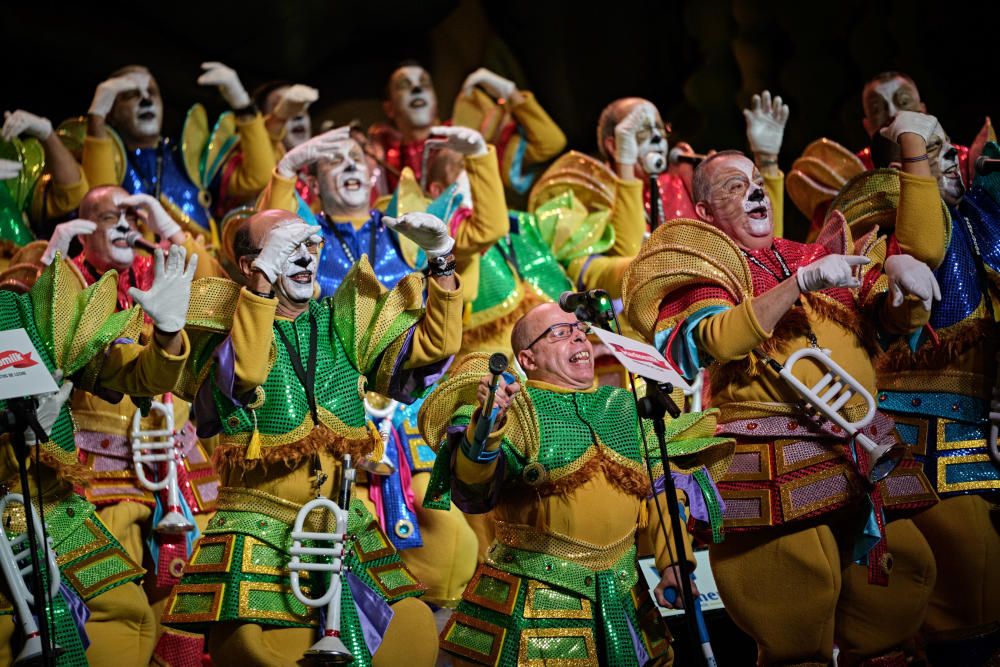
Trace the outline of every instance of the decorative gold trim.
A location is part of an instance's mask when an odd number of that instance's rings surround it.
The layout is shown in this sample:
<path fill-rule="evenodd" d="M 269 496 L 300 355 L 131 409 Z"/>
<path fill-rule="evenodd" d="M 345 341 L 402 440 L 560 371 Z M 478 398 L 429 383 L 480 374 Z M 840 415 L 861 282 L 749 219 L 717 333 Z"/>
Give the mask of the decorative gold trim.
<path fill-rule="evenodd" d="M 521 579 L 515 575 L 507 573 L 484 564 L 479 566 L 462 594 L 462 598 L 471 603 L 494 611 L 505 616 L 510 616 L 516 604 L 520 589 Z M 474 593 L 483 576 L 495 579 L 505 583 L 510 587 L 506 600 L 501 603 Z"/>
<path fill-rule="evenodd" d="M 894 413 L 892 416 L 893 420 L 898 426 L 899 424 L 916 427 L 918 430 L 916 443 L 912 444 L 907 443 L 910 448 L 911 453 L 915 455 L 926 455 L 928 446 L 929 420 L 925 418 Z M 903 441 L 901 435 L 899 440 Z"/>
<path fill-rule="evenodd" d="M 742 443 L 738 442 L 735 446 L 732 460 L 730 462 L 730 470 L 726 471 L 725 479 L 727 482 L 732 481 L 766 481 L 771 478 L 770 467 L 770 455 L 769 450 L 771 447 L 770 443 Z M 736 462 L 737 457 L 744 454 L 757 454 L 760 467 L 760 471 L 755 473 L 753 472 L 735 473 L 731 472 L 732 467 Z"/>
<path fill-rule="evenodd" d="M 362 564 L 385 557 L 393 555 L 397 551 L 374 519 L 367 526 L 355 535 L 349 535 L 352 539 L 352 548 Z M 365 551 L 362 547 L 362 542 L 361 533 L 369 533 L 374 531 L 383 544 L 383 546 L 373 551 Z"/>
<path fill-rule="evenodd" d="M 880 486 L 885 486 L 881 493 L 884 507 L 889 508 L 894 507 L 898 505 L 916 502 L 933 500 L 935 495 L 921 467 L 915 467 L 903 469 L 897 468 L 884 480 Z M 890 496 L 887 489 L 888 481 L 892 479 L 901 479 L 905 477 L 913 477 L 918 480 L 923 491 L 919 493 L 911 494 L 900 496 Z"/>
<path fill-rule="evenodd" d="M 945 418 L 936 418 L 936 451 L 944 451 L 973 448 L 982 449 L 986 449 L 986 442 L 985 438 L 974 439 L 970 440 L 950 441 L 946 441 L 946 425 L 952 423 L 959 423 L 954 420 L 950 420 Z"/>
<path fill-rule="evenodd" d="M 452 614 L 440 636 L 440 647 L 445 650 L 489 665 L 497 665 L 506 637 L 506 629 L 498 625 L 493 624 L 456 611 Z M 485 654 L 474 650 L 466 646 L 452 642 L 447 638 L 457 624 L 465 625 L 487 634 L 493 637 L 490 654 Z"/>
<path fill-rule="evenodd" d="M 521 631 L 517 665 L 524 667 L 591 667 L 597 659 L 596 644 L 592 630 L 588 628 L 526 628 Z M 528 659 L 530 639 L 547 637 L 579 637 L 583 639 L 586 645 L 588 655 L 586 659 L 547 658 L 543 659 Z"/>
<path fill-rule="evenodd" d="M 143 575 L 146 571 L 131 561 L 125 553 L 117 549 L 100 551 L 88 558 L 62 569 L 62 574 L 85 601 L 93 594 L 102 589 L 108 588 L 120 582 L 129 580 Z M 108 560 L 116 560 L 124 564 L 126 568 L 123 572 L 102 578 L 91 586 L 86 586 L 79 576 L 80 572 L 97 564 Z"/>
<path fill-rule="evenodd" d="M 385 597 L 390 598 L 394 598 L 410 592 L 425 590 L 425 587 L 419 582 L 402 562 L 396 562 L 368 568 L 367 573 L 379 588 Z M 413 583 L 400 586 L 391 589 L 385 586 L 379 575 L 392 571 L 402 571 Z"/>
<path fill-rule="evenodd" d="M 178 584 L 171 593 L 172 605 L 169 600 L 163 616 L 163 623 L 185 623 L 212 622 L 218 620 L 225 591 L 225 583 L 218 583 L 214 584 Z M 201 614 L 191 613 L 177 613 L 172 610 L 181 595 L 188 594 L 198 594 L 201 593 L 211 593 L 213 597 L 210 611 Z"/>
<path fill-rule="evenodd" d="M 205 512 L 215 511 L 217 509 L 218 497 L 218 493 L 216 490 L 216 499 L 210 501 L 206 499 L 201 489 L 206 486 L 213 485 L 217 487 L 221 487 L 221 482 L 215 474 L 199 479 L 193 479 L 189 478 L 189 485 L 200 509 Z"/>
<path fill-rule="evenodd" d="M 274 567 L 256 564 L 253 561 L 253 548 L 259 545 L 273 550 L 275 549 L 265 542 L 249 536 L 244 536 L 242 552 L 241 573 L 248 573 L 278 576 L 286 576 L 288 573 L 288 568 L 284 567 Z"/>
<path fill-rule="evenodd" d="M 192 555 L 185 568 L 186 574 L 203 573 L 226 573 L 230 571 L 236 535 L 232 534 L 224 534 L 222 535 L 203 535 L 196 544 Z M 196 563 L 204 545 L 224 544 L 223 556 L 218 563 Z"/>
<path fill-rule="evenodd" d="M 95 552 L 102 549 L 112 543 L 100 528 L 96 525 L 94 521 L 88 518 L 83 522 L 82 526 L 88 530 L 96 540 L 83 545 L 72 551 L 68 551 L 57 554 L 57 565 L 62 566 L 87 553 Z"/>
<path fill-rule="evenodd" d="M 532 526 L 507 522 L 497 519 L 495 523 L 495 536 L 498 543 L 507 547 L 544 554 L 559 554 L 559 558 L 596 571 L 609 569 L 615 566 L 634 546 L 634 529 L 605 546 L 598 545 L 569 537 L 553 531 L 543 532 Z"/>
<path fill-rule="evenodd" d="M 776 471 L 779 476 L 830 460 L 838 458 L 839 454 L 832 449 L 823 445 L 822 441 L 815 440 L 811 441 L 800 439 L 781 439 L 774 442 L 774 450 Z M 821 450 L 819 454 L 791 463 L 786 462 L 784 449 L 801 442 L 815 442 Z"/>
<path fill-rule="evenodd" d="M 238 611 L 240 619 L 265 619 L 312 625 L 318 625 L 318 620 L 310 616 L 308 607 L 306 615 L 302 615 L 291 612 L 285 612 L 254 608 L 249 605 L 249 597 L 251 593 L 256 591 L 275 592 L 280 593 L 288 599 L 289 603 L 293 600 L 297 601 L 292 594 L 289 586 L 281 583 L 246 581 L 240 581 Z M 308 593 L 307 589 L 303 589 L 303 593 Z"/>
<path fill-rule="evenodd" d="M 969 463 L 990 462 L 989 455 L 985 453 L 961 456 L 937 457 L 937 467 L 938 491 L 942 493 L 950 492 L 976 490 L 995 490 L 1000 484 L 994 480 L 980 480 L 950 484 L 946 484 L 946 470 L 949 465 L 957 463 Z"/>
<path fill-rule="evenodd" d="M 753 518 L 740 518 L 724 517 L 724 526 L 733 528 L 740 527 L 773 526 L 771 507 L 771 490 L 766 489 L 742 489 L 738 490 L 720 489 L 724 501 L 729 502 L 730 499 L 759 499 L 761 511 L 760 516 Z"/>
<path fill-rule="evenodd" d="M 581 608 L 576 610 L 568 609 L 558 609 L 536 608 L 535 603 L 535 597 L 538 590 L 559 590 L 535 580 L 528 580 L 527 595 L 523 613 L 524 618 L 569 619 L 592 619 L 592 608 L 589 600 L 582 597 L 576 599 L 580 602 Z"/>
<path fill-rule="evenodd" d="M 795 480 L 791 480 L 782 484 L 779 490 L 784 521 L 787 522 L 825 507 L 829 507 L 848 500 L 851 496 L 852 479 L 845 465 L 841 464 L 829 469 L 817 472 Z M 847 490 L 841 494 L 825 497 L 797 508 L 791 507 L 791 493 L 804 487 L 837 477 L 842 476 L 846 482 Z"/>

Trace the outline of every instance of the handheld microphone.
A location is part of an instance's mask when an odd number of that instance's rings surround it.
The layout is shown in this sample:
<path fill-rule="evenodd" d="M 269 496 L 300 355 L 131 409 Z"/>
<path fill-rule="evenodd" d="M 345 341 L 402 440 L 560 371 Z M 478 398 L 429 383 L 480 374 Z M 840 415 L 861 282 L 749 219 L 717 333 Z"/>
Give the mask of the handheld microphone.
<path fill-rule="evenodd" d="M 653 175 L 658 175 L 665 171 L 667 167 L 667 161 L 662 153 L 654 151 L 649 151 L 642 157 L 644 171 L 648 174 Z"/>
<path fill-rule="evenodd" d="M 988 174 L 1000 171 L 1000 158 L 991 158 L 982 155 L 975 160 L 975 171 L 979 174 Z"/>
<path fill-rule="evenodd" d="M 146 239 L 137 231 L 134 230 L 127 233 L 125 239 L 127 244 L 131 247 L 144 250 L 152 254 L 159 247 Z"/>
<path fill-rule="evenodd" d="M 681 149 L 676 147 L 669 151 L 668 157 L 671 164 L 689 164 L 693 166 L 696 166 L 705 160 L 707 155 L 686 153 Z"/>
<path fill-rule="evenodd" d="M 477 460 L 481 458 L 488 436 L 492 432 L 499 410 L 493 406 L 500 378 L 508 368 L 508 358 L 502 353 L 494 353 L 489 360 L 489 371 L 492 376 L 487 399 L 481 407 L 480 413 L 473 436 L 470 449 L 470 458 Z"/>

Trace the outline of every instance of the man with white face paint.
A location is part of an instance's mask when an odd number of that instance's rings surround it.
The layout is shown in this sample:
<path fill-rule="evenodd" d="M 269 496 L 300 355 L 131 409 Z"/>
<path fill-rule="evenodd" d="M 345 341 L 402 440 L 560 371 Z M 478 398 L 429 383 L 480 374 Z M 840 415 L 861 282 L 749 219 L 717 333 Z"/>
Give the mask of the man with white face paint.
<path fill-rule="evenodd" d="M 437 97 L 430 74 L 417 63 L 405 63 L 392 73 L 386 87 L 386 97 L 382 105 L 390 125 L 374 125 L 369 132 L 378 152 L 384 155 L 386 191 L 380 194 L 389 194 L 395 191 L 403 168 L 409 167 L 420 181 L 423 177 L 425 143 L 432 133 L 432 128 L 439 125 Z M 481 67 L 469 75 L 463 83 L 459 99 L 471 98 L 476 90 L 485 92 L 504 111 L 508 111 L 513 119 L 494 139 L 505 185 L 511 187 L 525 168 L 551 159 L 565 148 L 565 136 L 538 103 L 530 92 L 518 89 L 515 83 Z"/>
<path fill-rule="evenodd" d="M 936 496 L 913 458 L 902 458 L 886 479 L 873 485 L 866 480 L 872 461 L 855 453 L 840 427 L 802 416 L 803 399 L 773 368 L 804 347 L 824 350 L 869 393 L 875 393 L 875 371 L 867 329 L 909 335 L 927 322 L 936 284 L 928 267 L 903 254 L 884 259 L 884 245 L 865 255 L 854 254 L 843 216 L 834 211 L 822 236 L 826 244 L 804 244 L 773 237 L 770 202 L 761 174 L 753 162 L 734 150 L 708 157 L 694 172 L 693 191 L 699 220 L 675 219 L 652 234 L 624 278 L 625 315 L 640 334 L 660 348 L 689 379 L 707 366 L 713 406 L 721 409 L 719 434 L 736 437 L 736 455 L 726 474 L 716 481 L 725 503 L 723 542 L 709 545 L 713 572 L 729 615 L 758 644 L 758 664 L 827 664 L 837 643 L 840 664 L 855 665 L 877 658 L 903 665 L 900 648 L 919 628 L 934 579 L 934 556 L 913 523 L 898 513 L 933 505 Z M 876 442 L 899 447 L 891 418 L 877 412 L 864 432 Z M 818 364 L 796 364 L 791 372 L 808 387 L 816 386 L 827 369 Z M 867 412 L 867 404 L 857 391 L 838 411 L 850 422 Z M 893 287 L 893 298 L 887 298 L 882 272 Z M 864 525 L 877 528 L 861 540 Z M 868 567 L 853 563 L 864 553 Z"/>
<path fill-rule="evenodd" d="M 275 159 L 263 118 L 253 103 L 235 71 L 221 63 L 207 61 L 198 80 L 199 85 L 216 86 L 236 116 L 236 130 L 239 140 L 239 160 L 232 154 L 223 155 L 212 172 L 194 173 L 187 166 L 197 162 L 208 136 L 195 136 L 198 132 L 185 130 L 183 143 L 161 136 L 163 102 L 157 81 L 145 66 L 133 65 L 120 69 L 97 87 L 87 118 L 87 132 L 82 161 L 90 186 L 120 185 L 131 193 L 143 193 L 156 197 L 187 232 L 216 234 L 212 203 L 213 196 L 218 202 L 243 202 L 257 195 L 266 184 Z M 115 172 L 116 146 L 107 129 L 108 124 L 117 132 L 126 148 L 126 168 L 122 175 Z"/>
<path fill-rule="evenodd" d="M 197 398 L 200 435 L 220 435 L 214 457 L 223 480 L 217 513 L 191 560 L 197 565 L 220 541 L 247 550 L 271 563 L 288 563 L 289 527 L 302 505 L 316 497 L 338 499 L 346 457 L 380 459 L 383 439 L 367 420 L 362 397 L 365 388 L 409 403 L 439 375 L 461 341 L 462 297 L 452 261 L 443 267 L 433 262 L 428 277 L 411 273 L 388 293 L 362 256 L 331 298 L 312 300 L 321 230 L 284 210 L 265 210 L 245 221 L 235 235 L 234 252 L 246 286 L 219 295 L 220 300 L 237 299 L 231 329 L 225 329 Z M 339 637 L 360 664 L 432 666 L 437 653 L 431 610 L 413 597 L 422 590 L 363 503 L 352 497 L 348 522 Z M 207 570 L 191 566 L 167 603 L 165 621 L 174 624 L 202 623 L 207 619 L 188 604 L 210 582 L 225 581 L 219 614 L 210 620 L 209 649 L 215 664 L 295 666 L 316 638 L 320 614 L 302 607 L 290 593 L 289 572 L 282 566 L 261 569 L 249 560 L 233 559 Z M 412 213 L 388 222 L 434 257 L 447 255 L 450 239 L 442 222 L 426 214 Z M 275 591 L 267 596 L 251 595 L 252 590 Z"/>
<path fill-rule="evenodd" d="M 879 363 L 880 406 L 894 415 L 904 439 L 920 453 L 917 457 L 943 501 L 913 519 L 929 543 L 937 561 L 937 580 L 922 631 L 931 664 L 985 665 L 1000 652 L 1000 577 L 992 566 L 1000 549 L 1000 533 L 992 503 L 1000 489 L 1000 456 L 990 454 L 1000 420 L 996 367 L 998 348 L 997 314 L 1000 310 L 1000 291 L 991 277 L 1000 267 L 1000 183 L 995 175 L 979 175 L 968 190 L 962 180 L 957 150 L 937 123 L 925 152 L 950 216 L 947 251 L 935 274 L 943 298 L 930 317 L 930 330 L 913 339 L 895 341 Z M 1000 151 L 995 143 L 987 143 L 983 154 L 994 158 Z M 879 137 L 872 142 L 874 158 L 889 151 L 880 151 Z M 888 145 L 895 130 L 894 124 L 882 131 Z"/>
<path fill-rule="evenodd" d="M 280 159 L 286 152 L 312 138 L 313 134 L 309 108 L 319 97 L 318 91 L 310 86 L 283 81 L 274 81 L 259 86 L 254 92 L 255 103 L 264 115 L 265 122 L 276 158 Z M 299 172 L 296 187 L 298 193 L 314 212 L 319 210 L 319 198 L 314 175 L 306 168 Z"/>

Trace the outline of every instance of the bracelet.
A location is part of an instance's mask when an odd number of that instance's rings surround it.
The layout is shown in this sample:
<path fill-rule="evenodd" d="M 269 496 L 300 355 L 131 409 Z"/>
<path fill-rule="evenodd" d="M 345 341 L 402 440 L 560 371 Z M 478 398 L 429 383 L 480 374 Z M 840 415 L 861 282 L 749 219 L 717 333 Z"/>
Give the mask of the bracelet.
<path fill-rule="evenodd" d="M 430 276 L 441 277 L 449 276 L 453 275 L 456 267 L 456 260 L 453 254 L 434 258 L 428 258 L 427 267 L 427 271 Z"/>
<path fill-rule="evenodd" d="M 778 164 L 778 160 L 761 160 L 758 164 L 762 167 L 775 166 L 779 165 Z"/>
<path fill-rule="evenodd" d="M 258 109 L 255 103 L 251 102 L 250 104 L 244 107 L 237 109 L 233 109 L 234 114 L 237 116 L 254 116 L 258 113 Z"/>
<path fill-rule="evenodd" d="M 275 296 L 275 292 L 273 288 L 267 293 L 257 291 L 247 287 L 246 289 L 251 293 L 261 298 L 268 299 L 273 299 Z"/>
<path fill-rule="evenodd" d="M 902 163 L 914 163 L 929 160 L 929 157 L 927 153 L 922 154 L 922 155 L 914 157 L 902 157 L 901 160 Z"/>
<path fill-rule="evenodd" d="M 460 447 L 463 454 L 470 460 L 477 463 L 486 464 L 490 463 L 498 458 L 502 450 L 499 446 L 496 450 L 489 450 L 483 449 L 479 452 L 472 452 L 472 443 L 469 442 L 468 437 L 462 437 Z"/>

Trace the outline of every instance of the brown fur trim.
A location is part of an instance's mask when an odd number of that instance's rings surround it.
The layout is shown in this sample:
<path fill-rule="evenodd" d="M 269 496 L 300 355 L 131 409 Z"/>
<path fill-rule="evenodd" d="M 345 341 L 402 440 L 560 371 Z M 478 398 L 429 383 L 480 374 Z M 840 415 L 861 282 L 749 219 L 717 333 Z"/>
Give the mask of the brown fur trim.
<path fill-rule="evenodd" d="M 325 426 L 315 427 L 306 437 L 285 445 L 261 448 L 261 457 L 256 459 L 246 459 L 247 447 L 242 445 L 221 444 L 216 447 L 212 455 L 212 459 L 220 476 L 224 477 L 227 472 L 233 469 L 252 470 L 262 465 L 265 470 L 271 465 L 280 464 L 290 470 L 295 468 L 300 462 L 316 453 L 326 452 L 337 458 L 349 452 L 354 460 L 371 453 L 375 447 L 371 437 L 355 439 L 340 436 Z"/>
<path fill-rule="evenodd" d="M 471 329 L 466 328 L 463 333 L 463 349 L 473 348 L 483 343 L 492 341 L 505 332 L 509 334 L 515 323 L 529 311 L 536 306 L 548 301 L 541 296 L 527 283 L 523 283 L 524 294 L 520 302 L 510 313 Z"/>
<path fill-rule="evenodd" d="M 940 344 L 935 345 L 930 341 L 926 342 L 914 353 L 904 341 L 894 346 L 878 360 L 877 369 L 878 373 L 887 373 L 904 372 L 908 370 L 945 368 L 962 354 L 974 346 L 990 340 L 995 336 L 994 323 L 982 318 L 967 322 L 962 322 L 939 332 Z"/>
<path fill-rule="evenodd" d="M 41 464 L 55 471 L 57 479 L 58 479 L 74 486 L 86 487 L 88 484 L 96 475 L 94 471 L 85 465 L 77 463 L 73 464 L 66 464 L 58 459 L 50 453 L 41 448 L 37 448 L 36 451 Z M 34 453 L 30 456 L 34 460 Z"/>
<path fill-rule="evenodd" d="M 599 453 L 593 457 L 578 470 L 556 481 L 543 484 L 538 489 L 539 496 L 562 495 L 568 494 L 588 481 L 601 471 L 606 478 L 611 484 L 627 494 L 635 496 L 644 500 L 648 497 L 650 490 L 650 482 L 645 472 L 623 466 Z"/>

